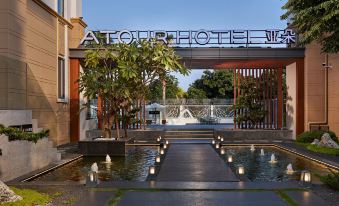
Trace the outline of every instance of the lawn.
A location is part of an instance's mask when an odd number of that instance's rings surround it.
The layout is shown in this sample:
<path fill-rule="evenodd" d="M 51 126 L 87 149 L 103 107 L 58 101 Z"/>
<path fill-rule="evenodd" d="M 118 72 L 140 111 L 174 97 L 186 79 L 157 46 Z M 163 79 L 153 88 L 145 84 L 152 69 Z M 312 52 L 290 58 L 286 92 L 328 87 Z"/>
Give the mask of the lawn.
<path fill-rule="evenodd" d="M 41 205 L 45 205 L 51 201 L 52 200 L 49 195 L 32 190 L 28 189 L 20 189 L 13 187 L 11 187 L 11 188 L 15 193 L 23 198 L 23 200 L 15 202 L 4 203 L 0 203 L 1 206 L 22 206 Z"/>
<path fill-rule="evenodd" d="M 313 152 L 326 154 L 335 156 L 339 156 L 339 149 L 337 148 L 332 148 L 317 146 L 318 145 L 313 145 L 309 143 L 296 143 L 303 146 L 309 150 L 309 151 L 313 151 Z"/>

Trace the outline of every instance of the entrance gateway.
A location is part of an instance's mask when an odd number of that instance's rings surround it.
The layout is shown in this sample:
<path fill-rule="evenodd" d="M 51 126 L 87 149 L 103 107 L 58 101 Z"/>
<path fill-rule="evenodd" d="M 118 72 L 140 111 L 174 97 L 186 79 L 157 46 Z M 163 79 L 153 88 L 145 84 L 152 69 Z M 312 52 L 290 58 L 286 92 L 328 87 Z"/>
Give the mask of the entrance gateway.
<path fill-rule="evenodd" d="M 78 48 L 70 49 L 70 85 L 71 141 L 79 141 L 80 119 L 78 112 L 80 109 L 79 97 L 80 97 L 77 80 L 83 65 L 82 62 L 86 50 L 90 45 L 102 43 L 105 44 L 124 43 L 128 44 L 141 39 L 146 39 L 155 38 L 166 43 L 170 40 L 171 45 L 179 56 L 181 56 L 183 64 L 190 69 L 232 69 L 234 72 L 234 103 L 241 92 L 236 86 L 241 83 L 242 77 L 251 76 L 257 78 L 257 86 L 263 88 L 262 102 L 267 112 L 266 118 L 258 128 L 263 129 L 282 129 L 283 115 L 282 72 L 284 68 L 288 67 L 287 75 L 295 76 L 297 81 L 294 84 L 293 88 L 296 95 L 295 104 L 295 108 L 290 109 L 293 114 L 285 114 L 291 118 L 287 124 L 288 129 L 294 130 L 294 135 L 302 133 L 304 129 L 304 48 L 297 47 L 294 45 L 297 41 L 297 36 L 292 29 L 268 29 L 264 30 L 201 30 L 165 31 L 161 30 L 147 31 L 112 30 L 92 31 L 87 31 Z M 234 124 L 234 128 L 240 128 L 245 126 Z M 104 38 L 99 39 L 99 35 Z"/>

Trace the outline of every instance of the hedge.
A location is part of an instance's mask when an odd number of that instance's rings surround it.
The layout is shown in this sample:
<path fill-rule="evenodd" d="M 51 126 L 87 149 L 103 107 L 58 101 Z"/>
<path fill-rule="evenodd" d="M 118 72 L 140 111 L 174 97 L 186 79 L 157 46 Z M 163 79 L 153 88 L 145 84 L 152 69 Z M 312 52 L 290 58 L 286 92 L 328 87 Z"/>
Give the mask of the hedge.
<path fill-rule="evenodd" d="M 9 140 L 10 141 L 23 140 L 32 141 L 35 143 L 39 140 L 43 138 L 45 138 L 49 136 L 49 130 L 44 130 L 40 132 L 34 133 L 25 132 L 15 128 L 8 127 L 4 127 L 4 126 L 0 124 L 0 135 L 3 134 L 7 136 Z"/>
<path fill-rule="evenodd" d="M 337 138 L 335 133 L 331 131 L 323 131 L 319 130 L 321 131 L 311 131 L 303 132 L 302 134 L 298 135 L 296 140 L 297 142 L 308 143 L 312 143 L 314 139 L 319 139 L 319 141 L 324 133 L 328 133 L 333 140 L 337 142 L 338 142 Z"/>

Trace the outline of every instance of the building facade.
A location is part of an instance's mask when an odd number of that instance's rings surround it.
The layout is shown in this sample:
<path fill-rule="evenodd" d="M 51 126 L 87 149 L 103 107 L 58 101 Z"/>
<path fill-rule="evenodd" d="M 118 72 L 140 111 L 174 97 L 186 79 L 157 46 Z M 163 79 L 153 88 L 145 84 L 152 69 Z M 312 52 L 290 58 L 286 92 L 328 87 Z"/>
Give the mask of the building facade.
<path fill-rule="evenodd" d="M 82 0 L 74 0 L 70 1 L 62 0 L 2 0 L 0 6 L 0 123 L 7 126 L 14 125 L 23 125 L 32 124 L 34 132 L 42 128 L 50 130 L 50 137 L 56 145 L 64 144 L 69 142 L 70 112 L 69 93 L 69 48 L 77 46 L 86 26 L 82 19 Z"/>
<path fill-rule="evenodd" d="M 21 125 L 32 125 L 33 132 L 42 129 L 50 129 L 50 137 L 57 146 L 84 138 L 86 129 L 96 127 L 95 122 L 86 120 L 86 112 L 81 112 L 81 106 L 84 102 L 84 98 L 78 91 L 78 86 L 76 82 L 82 69 L 81 62 L 82 57 L 70 56 L 71 48 L 78 48 L 80 42 L 84 35 L 84 30 L 87 25 L 82 19 L 82 0 L 2 0 L 0 6 L 0 123 L 6 126 Z M 321 53 L 321 46 L 315 43 L 306 46 L 303 57 L 294 63 L 286 65 L 286 77 L 288 98 L 286 103 L 287 113 L 287 128 L 294 131 L 294 136 L 306 130 L 327 128 L 339 134 L 339 54 L 333 54 L 329 55 Z M 224 64 L 240 64 L 241 60 L 233 63 L 226 59 Z M 205 62 L 198 59 L 199 64 Z"/>

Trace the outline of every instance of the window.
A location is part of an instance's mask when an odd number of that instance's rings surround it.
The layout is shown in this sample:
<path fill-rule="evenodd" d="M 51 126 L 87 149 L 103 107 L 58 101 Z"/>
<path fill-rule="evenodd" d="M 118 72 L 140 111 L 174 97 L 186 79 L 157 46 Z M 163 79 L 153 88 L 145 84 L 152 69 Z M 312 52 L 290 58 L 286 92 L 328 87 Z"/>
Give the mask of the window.
<path fill-rule="evenodd" d="M 58 0 L 58 14 L 63 17 L 64 17 L 64 0 Z"/>
<path fill-rule="evenodd" d="M 58 99 L 61 100 L 65 100 L 66 96 L 65 93 L 65 62 L 64 58 L 60 57 L 58 59 Z"/>

